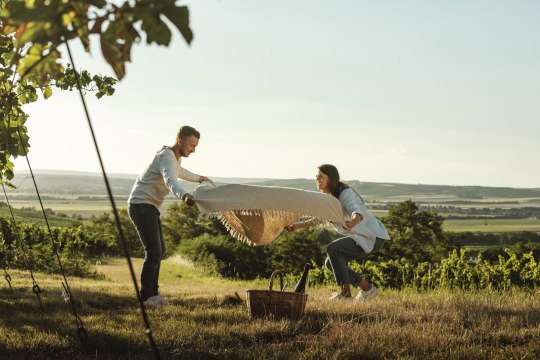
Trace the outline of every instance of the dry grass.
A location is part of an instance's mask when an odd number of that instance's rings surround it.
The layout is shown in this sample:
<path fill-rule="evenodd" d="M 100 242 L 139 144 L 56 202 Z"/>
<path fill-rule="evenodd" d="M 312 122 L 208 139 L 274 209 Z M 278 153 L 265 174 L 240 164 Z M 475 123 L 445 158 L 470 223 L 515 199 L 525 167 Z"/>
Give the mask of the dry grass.
<path fill-rule="evenodd" d="M 245 299 L 244 288 L 261 289 L 266 287 L 266 281 L 244 282 L 207 277 L 191 267 L 172 259 L 165 262 L 162 268 L 162 290 L 171 305 L 162 309 L 150 309 L 149 314 L 155 337 L 163 358 L 214 359 L 396 359 L 540 359 L 540 295 L 517 291 L 510 293 L 436 291 L 427 293 L 382 291 L 379 297 L 368 303 L 346 302 L 330 302 L 327 298 L 332 288 L 308 288 L 309 297 L 305 317 L 298 322 L 266 320 L 249 320 L 245 304 L 223 301 L 238 292 Z M 5 282 L 0 286 L 0 358 L 139 359 L 152 358 L 142 324 L 125 260 L 116 259 L 100 265 L 100 271 L 107 276 L 107 280 L 69 279 L 74 294 L 77 298 L 78 310 L 89 336 L 88 348 L 81 348 L 76 336 L 74 320 L 60 296 L 61 290 L 60 278 L 37 274 L 36 279 L 44 291 L 45 314 L 39 311 L 27 272 L 11 271 L 15 291 L 9 292 Z"/>

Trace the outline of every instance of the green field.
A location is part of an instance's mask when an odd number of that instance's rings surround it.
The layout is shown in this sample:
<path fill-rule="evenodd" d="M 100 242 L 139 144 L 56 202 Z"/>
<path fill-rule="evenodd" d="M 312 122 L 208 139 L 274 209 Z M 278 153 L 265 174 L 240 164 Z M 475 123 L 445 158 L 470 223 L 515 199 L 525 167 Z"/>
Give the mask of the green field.
<path fill-rule="evenodd" d="M 111 204 L 107 196 L 95 196 L 96 199 L 92 200 L 78 200 L 78 196 L 86 196 L 84 195 L 63 195 L 60 199 L 58 195 L 53 196 L 53 195 L 44 194 L 44 196 L 49 196 L 52 198 L 46 198 L 42 200 L 45 209 L 49 208 L 58 213 L 62 213 L 69 216 L 76 215 L 80 215 L 84 218 L 89 218 L 93 216 L 98 216 L 106 212 L 109 212 L 111 208 Z M 10 198 L 10 204 L 16 209 L 33 207 L 37 210 L 41 211 L 40 205 L 37 199 L 27 200 L 29 199 L 18 199 L 15 197 Z M 127 208 L 127 198 L 126 196 L 115 199 L 115 203 L 118 208 Z M 169 204 L 175 200 L 167 199 L 160 210 L 161 214 L 166 214 L 166 209 Z"/>
<path fill-rule="evenodd" d="M 525 231 L 540 232 L 540 220 L 536 219 L 487 219 L 487 226 L 486 224 L 486 220 L 480 219 L 471 219 L 469 220 L 463 219 L 457 220 L 445 220 L 443 227 L 445 231 L 462 232 L 483 232 L 487 233 L 512 232 L 520 232 Z"/>

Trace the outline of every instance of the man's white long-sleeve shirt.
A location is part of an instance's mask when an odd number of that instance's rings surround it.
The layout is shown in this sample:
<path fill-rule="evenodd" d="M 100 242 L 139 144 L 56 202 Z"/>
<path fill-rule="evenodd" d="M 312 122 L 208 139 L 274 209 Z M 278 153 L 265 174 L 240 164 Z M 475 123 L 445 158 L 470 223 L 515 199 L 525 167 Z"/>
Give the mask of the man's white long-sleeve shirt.
<path fill-rule="evenodd" d="M 168 193 L 172 192 L 176 197 L 181 198 L 188 193 L 182 187 L 178 178 L 194 182 L 199 182 L 200 175 L 195 174 L 181 167 L 181 156 L 177 160 L 174 153 L 170 147 L 165 146 L 158 151 L 150 165 L 142 173 L 137 179 L 134 185 L 128 200 L 128 204 L 150 204 L 159 209 Z"/>

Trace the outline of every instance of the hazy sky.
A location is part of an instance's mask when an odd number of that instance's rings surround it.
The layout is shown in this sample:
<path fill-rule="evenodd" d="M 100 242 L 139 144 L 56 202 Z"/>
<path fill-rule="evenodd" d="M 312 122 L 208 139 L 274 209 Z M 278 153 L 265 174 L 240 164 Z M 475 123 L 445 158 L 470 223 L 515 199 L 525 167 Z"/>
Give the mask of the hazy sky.
<path fill-rule="evenodd" d="M 108 173 L 140 173 L 162 145 L 172 145 L 179 126 L 192 125 L 202 132 L 197 152 L 182 162 L 188 170 L 207 176 L 287 178 L 312 178 L 321 162 L 336 164 L 345 180 L 433 184 L 540 187 L 540 144 L 540 2 L 536 0 L 368 1 L 316 1 L 194 0 L 183 2 L 189 6 L 195 39 L 190 47 L 176 33 L 170 48 L 142 45 L 135 46 L 125 79 L 118 84 L 115 96 L 97 101 L 92 93 L 86 96 Z M 51 99 L 29 106 L 30 160 L 34 169 L 61 169 L 83 171 L 100 171 L 77 92 L 56 93 Z M 98 50 L 90 58 L 78 48 L 76 65 L 96 73 L 112 74 Z M 16 170 L 26 170 L 25 162 L 17 160 Z"/>

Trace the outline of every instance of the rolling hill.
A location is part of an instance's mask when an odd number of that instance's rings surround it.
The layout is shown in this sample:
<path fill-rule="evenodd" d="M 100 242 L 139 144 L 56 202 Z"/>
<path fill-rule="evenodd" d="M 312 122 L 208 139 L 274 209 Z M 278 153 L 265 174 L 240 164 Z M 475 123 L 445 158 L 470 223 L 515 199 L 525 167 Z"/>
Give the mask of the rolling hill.
<path fill-rule="evenodd" d="M 376 197 L 423 196 L 443 196 L 467 199 L 500 198 L 540 198 L 540 188 L 526 188 L 437 185 L 364 182 L 356 180 L 346 182 L 364 196 Z M 106 195 L 106 190 L 100 173 L 75 172 L 51 170 L 38 170 L 34 172 L 40 192 L 44 194 Z M 287 187 L 309 190 L 316 190 L 314 180 L 301 178 L 295 179 L 226 178 L 219 177 L 212 177 L 217 185 L 232 183 Z M 137 175 L 133 174 L 109 174 L 109 180 L 115 195 L 129 195 Z M 32 180 L 28 172 L 20 171 L 11 182 L 17 186 L 17 190 L 7 189 L 11 193 L 26 194 L 35 192 Z M 192 191 L 197 183 L 185 182 L 185 190 Z"/>

